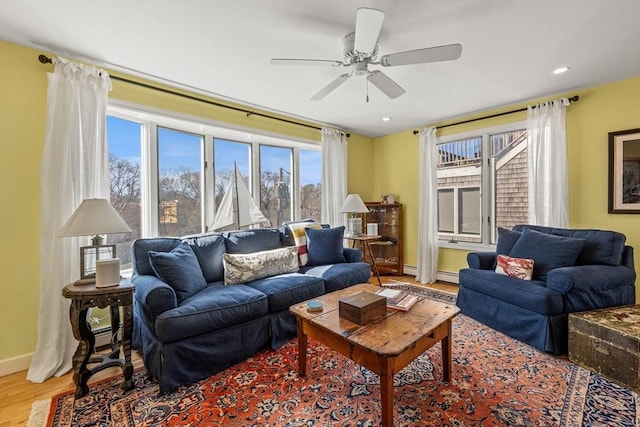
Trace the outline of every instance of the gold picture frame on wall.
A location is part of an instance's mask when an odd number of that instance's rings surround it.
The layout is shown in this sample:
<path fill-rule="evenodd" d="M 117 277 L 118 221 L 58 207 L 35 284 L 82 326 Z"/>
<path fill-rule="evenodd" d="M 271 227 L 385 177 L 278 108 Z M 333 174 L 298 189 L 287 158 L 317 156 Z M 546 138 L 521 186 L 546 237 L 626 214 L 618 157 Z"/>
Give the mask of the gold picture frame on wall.
<path fill-rule="evenodd" d="M 609 133 L 609 206 L 608 213 L 617 213 L 636 214 L 640 213 L 640 128 L 613 132 Z"/>

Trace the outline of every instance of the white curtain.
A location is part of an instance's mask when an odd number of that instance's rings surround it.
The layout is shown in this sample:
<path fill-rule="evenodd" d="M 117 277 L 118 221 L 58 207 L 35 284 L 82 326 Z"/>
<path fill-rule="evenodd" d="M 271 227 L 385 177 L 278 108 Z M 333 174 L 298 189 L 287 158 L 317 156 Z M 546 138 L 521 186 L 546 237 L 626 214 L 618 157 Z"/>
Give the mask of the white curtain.
<path fill-rule="evenodd" d="M 108 151 L 105 130 L 107 101 L 111 83 L 107 72 L 57 57 L 54 61 L 54 72 L 48 74 L 47 115 L 41 169 L 40 292 L 37 347 L 28 372 L 27 379 L 34 382 L 42 382 L 53 375 L 60 376 L 71 369 L 73 354 L 77 345 L 72 333 L 69 315 L 70 300 L 63 298 L 61 292 L 63 287 L 79 278 L 79 247 L 88 244 L 88 238 L 68 237 L 58 237 L 61 228 L 84 199 L 94 197 L 109 198 Z"/>
<path fill-rule="evenodd" d="M 345 225 L 345 214 L 339 212 L 340 208 L 344 201 L 347 195 L 347 143 L 345 134 L 335 129 L 329 128 L 321 128 L 322 157 L 322 216 L 321 221 L 334 227 L 337 226 Z"/>
<path fill-rule="evenodd" d="M 419 137 L 419 192 L 418 197 L 419 201 L 418 212 L 418 260 L 416 280 L 422 283 L 432 283 L 436 281 L 438 258 L 438 223 L 437 172 L 436 168 L 437 160 L 436 127 L 420 128 Z"/>
<path fill-rule="evenodd" d="M 527 125 L 529 189 L 528 199 L 529 213 L 529 222 L 533 224 L 557 227 L 568 227 L 568 182 L 566 140 L 566 108 L 569 104 L 568 99 L 564 98 L 547 103 L 528 108 Z"/>

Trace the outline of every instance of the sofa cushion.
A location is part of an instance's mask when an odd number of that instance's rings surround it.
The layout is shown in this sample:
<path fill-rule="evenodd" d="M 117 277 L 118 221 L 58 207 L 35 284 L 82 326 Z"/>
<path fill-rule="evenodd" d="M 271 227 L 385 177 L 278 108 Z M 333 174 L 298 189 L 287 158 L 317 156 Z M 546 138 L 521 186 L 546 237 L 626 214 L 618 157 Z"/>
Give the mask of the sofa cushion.
<path fill-rule="evenodd" d="M 230 285 L 241 283 L 246 283 L 258 279 L 298 271 L 299 267 L 298 262 L 297 248 L 293 246 L 246 254 L 229 254 L 225 253 L 223 256 L 224 272 L 224 278 L 225 284 Z"/>
<path fill-rule="evenodd" d="M 225 233 L 225 244 L 227 253 L 251 253 L 274 249 L 282 247 L 280 233 L 278 229 L 266 228 L 268 229 L 257 229 L 238 231 L 233 231 Z"/>
<path fill-rule="evenodd" d="M 513 230 L 519 230 L 530 229 L 550 234 L 568 237 L 580 238 L 585 239 L 585 243 L 576 261 L 576 265 L 590 265 L 595 264 L 616 266 L 622 264 L 622 256 L 626 239 L 625 235 L 616 231 L 588 229 L 569 229 L 532 225 L 516 225 Z"/>
<path fill-rule="evenodd" d="M 325 292 L 327 293 L 346 288 L 354 284 L 363 283 L 367 283 L 371 276 L 371 268 L 369 264 L 364 262 L 352 262 L 348 263 L 342 263 L 330 265 L 312 266 L 301 267 L 300 271 L 307 275 L 318 277 L 323 279 L 325 283 Z"/>
<path fill-rule="evenodd" d="M 169 252 L 148 251 L 150 265 L 158 277 L 172 287 L 175 291 L 178 304 L 194 294 L 205 288 L 207 284 L 197 259 L 191 247 L 186 243 L 182 243 Z"/>
<path fill-rule="evenodd" d="M 543 233 L 529 229 L 525 229 L 509 254 L 509 257 L 533 259 L 535 263 L 534 265 L 533 278 L 540 280 L 545 281 L 547 273 L 554 268 L 573 266 L 584 244 L 584 239 L 579 239 L 553 235 Z"/>
<path fill-rule="evenodd" d="M 325 293 L 325 288 L 323 280 L 319 278 L 298 273 L 289 273 L 255 280 L 245 285 L 255 289 L 267 295 L 268 301 L 268 309 L 270 313 L 274 313 L 286 310 L 291 306 L 300 302 L 317 297 Z"/>
<path fill-rule="evenodd" d="M 308 265 L 312 266 L 317 265 L 322 265 L 342 263 L 346 262 L 343 251 L 344 232 L 345 226 L 335 227 L 336 228 L 322 229 L 305 228 L 305 232 L 307 237 L 307 241 L 309 260 Z"/>
<path fill-rule="evenodd" d="M 207 283 L 215 282 L 224 280 L 224 275 L 223 256 L 225 252 L 225 243 L 224 236 L 218 232 L 213 234 L 194 237 L 184 238 L 185 242 L 190 245 L 198 260 L 204 277 Z"/>
<path fill-rule="evenodd" d="M 495 270 L 496 273 L 531 281 L 533 272 L 534 261 L 530 259 L 520 258 L 513 258 L 506 255 L 499 254 L 497 257 L 497 264 Z"/>
<path fill-rule="evenodd" d="M 179 307 L 166 311 L 157 317 L 155 323 L 155 332 L 161 342 L 169 342 L 237 325 L 268 314 L 268 302 L 265 294 L 244 285 L 225 286 L 221 281 L 208 286 L 183 302 Z"/>
<path fill-rule="evenodd" d="M 459 273 L 459 279 L 462 286 L 491 297 L 543 315 L 554 315 L 563 313 L 563 295 L 559 292 L 545 287 L 543 282 L 537 280 L 527 281 L 512 277 L 497 274 L 491 270 L 469 269 L 461 269 Z"/>
<path fill-rule="evenodd" d="M 315 229 L 322 229 L 322 226 L 313 220 L 302 220 L 304 221 L 288 223 L 286 226 L 289 230 L 291 235 L 298 250 L 299 262 L 300 267 L 308 264 L 308 253 L 307 238 L 305 230 L 306 228 Z"/>

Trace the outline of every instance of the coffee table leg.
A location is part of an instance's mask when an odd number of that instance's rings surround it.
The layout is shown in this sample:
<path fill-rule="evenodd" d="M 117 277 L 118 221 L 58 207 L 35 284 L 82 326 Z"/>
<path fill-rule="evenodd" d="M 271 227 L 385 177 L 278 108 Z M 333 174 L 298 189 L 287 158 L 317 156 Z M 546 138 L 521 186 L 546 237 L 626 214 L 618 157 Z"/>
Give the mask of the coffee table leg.
<path fill-rule="evenodd" d="M 298 318 L 297 322 L 298 344 L 298 372 L 300 377 L 306 377 L 306 366 L 307 344 L 307 337 L 303 331 L 303 322 Z"/>
<path fill-rule="evenodd" d="M 393 373 L 390 368 L 390 362 L 388 359 L 384 359 L 381 364 L 380 383 L 382 418 L 381 427 L 392 427 L 394 415 L 393 410 Z"/>
<path fill-rule="evenodd" d="M 441 342 L 442 352 L 443 380 L 446 382 L 450 382 L 451 376 L 451 371 L 452 359 L 451 361 L 452 345 L 451 334 L 452 328 L 451 319 L 446 322 L 447 331 L 447 335 L 443 338 Z"/>

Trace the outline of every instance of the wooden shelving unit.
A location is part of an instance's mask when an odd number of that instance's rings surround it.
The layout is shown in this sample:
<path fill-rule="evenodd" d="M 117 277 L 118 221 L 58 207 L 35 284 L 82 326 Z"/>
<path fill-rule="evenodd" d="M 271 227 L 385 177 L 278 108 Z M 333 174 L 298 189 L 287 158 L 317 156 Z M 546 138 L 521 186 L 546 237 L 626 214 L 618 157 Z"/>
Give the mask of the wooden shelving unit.
<path fill-rule="evenodd" d="M 367 202 L 366 205 L 369 208 L 370 212 L 366 214 L 359 214 L 362 219 L 363 227 L 363 232 L 366 233 L 366 223 L 378 223 L 378 233 L 381 237 L 380 240 L 369 242 L 380 274 L 397 275 L 403 275 L 403 221 L 402 204 L 396 203 L 390 204 L 386 204 L 374 202 Z M 366 262 L 370 262 L 368 254 L 364 254 Z"/>

